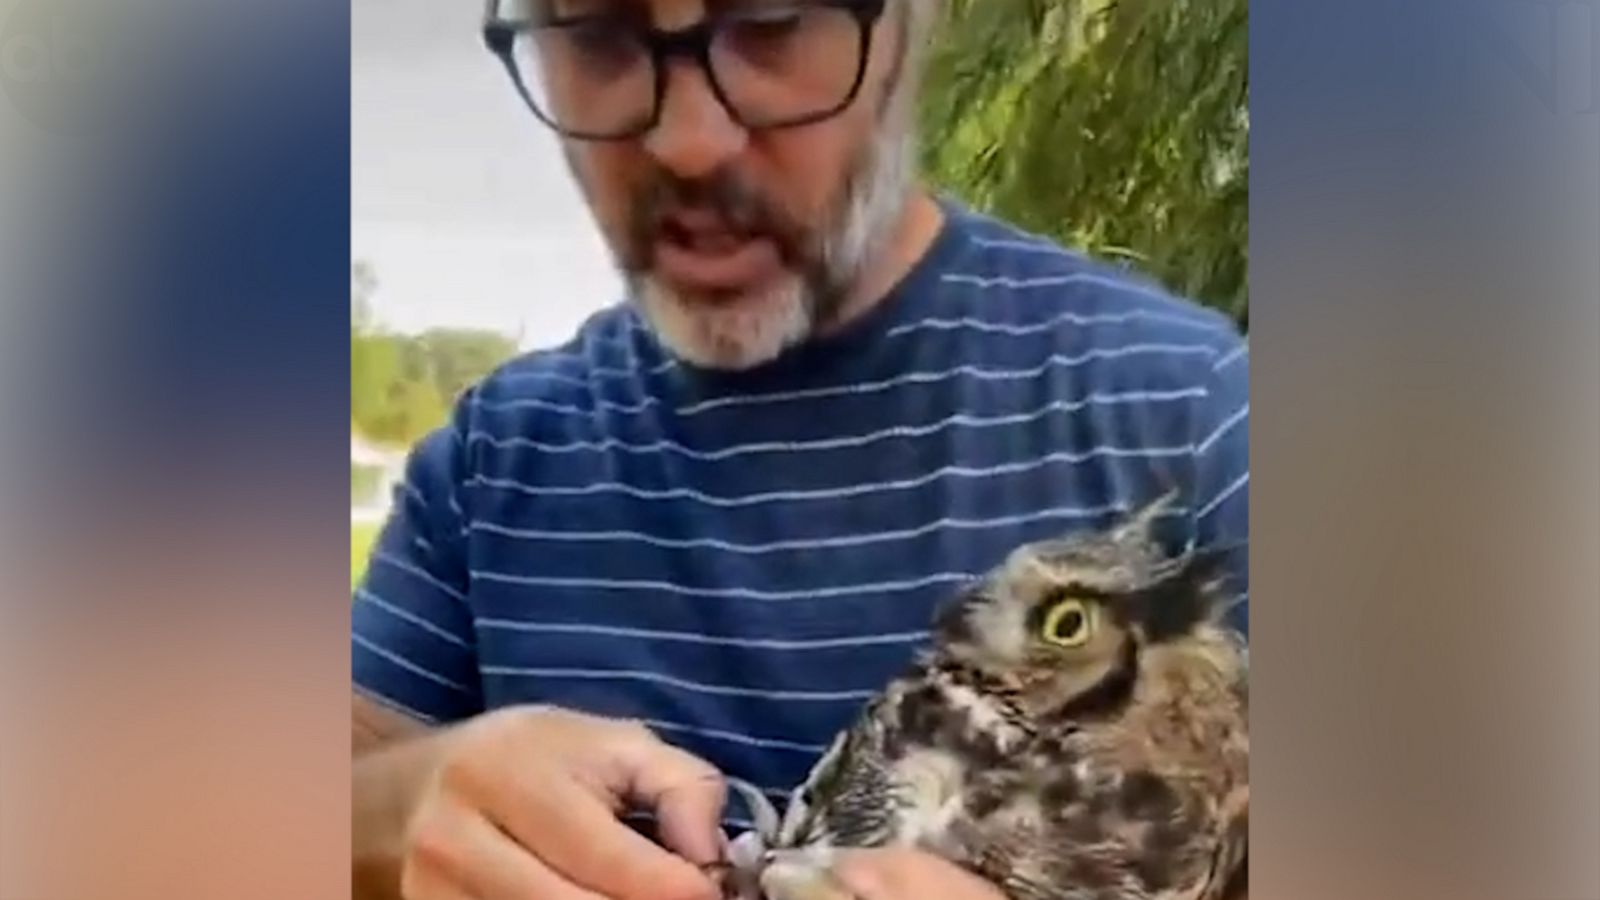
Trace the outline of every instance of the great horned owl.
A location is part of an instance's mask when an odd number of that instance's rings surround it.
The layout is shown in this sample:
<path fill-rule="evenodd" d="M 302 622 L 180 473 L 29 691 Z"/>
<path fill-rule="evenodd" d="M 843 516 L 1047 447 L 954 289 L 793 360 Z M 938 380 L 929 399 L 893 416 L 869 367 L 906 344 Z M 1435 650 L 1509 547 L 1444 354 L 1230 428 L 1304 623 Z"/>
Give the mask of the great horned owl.
<path fill-rule="evenodd" d="M 844 900 L 850 896 L 828 874 L 835 848 L 910 846 L 944 857 L 992 882 L 1011 900 L 1211 900 L 1242 895 L 1247 855 L 1248 789 L 1247 660 L 1241 639 L 1223 626 L 1216 553 L 1200 552 L 1165 560 L 1151 537 L 1151 523 L 1171 497 L 1146 506 L 1114 528 L 1025 545 L 939 611 L 930 646 L 904 675 L 889 684 L 827 750 L 780 816 L 756 790 L 736 784 L 755 808 L 758 829 L 735 841 L 728 891 L 733 896 L 789 900 Z"/>

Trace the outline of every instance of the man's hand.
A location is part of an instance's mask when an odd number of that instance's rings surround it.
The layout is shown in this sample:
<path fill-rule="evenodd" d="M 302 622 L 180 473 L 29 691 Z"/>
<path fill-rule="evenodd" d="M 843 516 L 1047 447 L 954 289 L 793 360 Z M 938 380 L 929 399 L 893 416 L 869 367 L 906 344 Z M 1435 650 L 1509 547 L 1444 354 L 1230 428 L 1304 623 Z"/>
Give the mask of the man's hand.
<path fill-rule="evenodd" d="M 930 854 L 908 849 L 850 850 L 842 853 L 833 874 L 858 900 L 924 900 L 929 897 L 944 900 L 1006 900 L 998 888 L 950 862 Z"/>
<path fill-rule="evenodd" d="M 642 726 L 545 708 L 501 710 L 419 740 L 356 758 L 356 855 L 380 855 L 392 858 L 387 868 L 405 900 L 526 900 L 715 900 L 718 888 L 696 866 L 714 863 L 721 857 L 719 821 L 726 790 L 722 777 L 709 765 L 658 740 Z M 629 804 L 655 811 L 665 851 L 617 820 L 616 814 Z"/>
<path fill-rule="evenodd" d="M 921 900 L 926 897 L 944 900 L 1005 900 L 1004 896 L 995 886 L 940 858 L 913 850 L 890 849 L 843 851 L 833 870 L 833 877 L 857 900 Z M 1229 895 L 1229 900 L 1247 900 L 1247 887 L 1241 884 L 1240 888 Z"/>

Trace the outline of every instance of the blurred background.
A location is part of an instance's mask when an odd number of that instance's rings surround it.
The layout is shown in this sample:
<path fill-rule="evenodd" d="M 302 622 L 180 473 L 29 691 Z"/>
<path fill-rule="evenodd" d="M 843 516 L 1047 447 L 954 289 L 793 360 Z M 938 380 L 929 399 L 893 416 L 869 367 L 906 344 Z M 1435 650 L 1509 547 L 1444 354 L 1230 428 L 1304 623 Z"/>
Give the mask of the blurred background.
<path fill-rule="evenodd" d="M 410 444 L 441 423 L 460 391 L 521 350 L 565 340 L 589 313 L 621 299 L 621 285 L 550 133 L 529 115 L 479 40 L 475 7 L 436 0 L 356 0 L 353 7 L 351 351 L 351 577 L 358 579 Z M 1248 17 L 1246 0 L 948 0 L 922 108 L 925 174 L 935 185 L 970 204 L 1095 255 L 1139 268 L 1183 295 L 1226 311 L 1248 326 Z"/>

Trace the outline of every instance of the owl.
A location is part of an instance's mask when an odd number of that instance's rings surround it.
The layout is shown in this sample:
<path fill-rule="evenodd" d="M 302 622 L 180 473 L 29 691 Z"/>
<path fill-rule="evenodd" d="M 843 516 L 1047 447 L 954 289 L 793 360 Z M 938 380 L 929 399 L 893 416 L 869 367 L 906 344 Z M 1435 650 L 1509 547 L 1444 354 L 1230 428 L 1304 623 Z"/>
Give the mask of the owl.
<path fill-rule="evenodd" d="M 755 813 L 756 829 L 734 840 L 725 886 L 728 896 L 772 900 L 848 900 L 852 896 L 829 876 L 835 849 L 909 846 L 943 857 L 993 883 L 1008 900 L 1219 900 L 1243 896 L 1247 862 L 1248 800 L 1247 655 L 1242 638 L 1225 627 L 1220 553 L 1205 550 L 1165 559 L 1152 537 L 1152 523 L 1173 498 L 1169 494 L 1105 530 L 1085 531 L 1022 546 L 938 610 L 930 642 L 905 672 L 868 702 L 854 723 L 834 740 L 780 814 L 758 790 L 733 781 Z"/>

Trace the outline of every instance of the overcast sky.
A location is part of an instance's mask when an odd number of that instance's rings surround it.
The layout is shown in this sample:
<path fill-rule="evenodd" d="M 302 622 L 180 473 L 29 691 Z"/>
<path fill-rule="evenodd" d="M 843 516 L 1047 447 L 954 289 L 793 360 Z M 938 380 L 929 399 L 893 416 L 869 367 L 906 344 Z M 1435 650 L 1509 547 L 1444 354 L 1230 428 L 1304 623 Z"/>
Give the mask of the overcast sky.
<path fill-rule="evenodd" d="M 410 331 L 433 325 L 471 325 L 524 334 L 524 345 L 542 345 L 564 340 L 587 314 L 619 297 L 620 283 L 551 136 L 522 104 L 498 63 L 483 46 L 478 32 L 482 6 L 478 0 L 353 0 L 353 253 L 374 265 L 380 283 L 374 302 L 378 315 L 393 328 Z"/>

